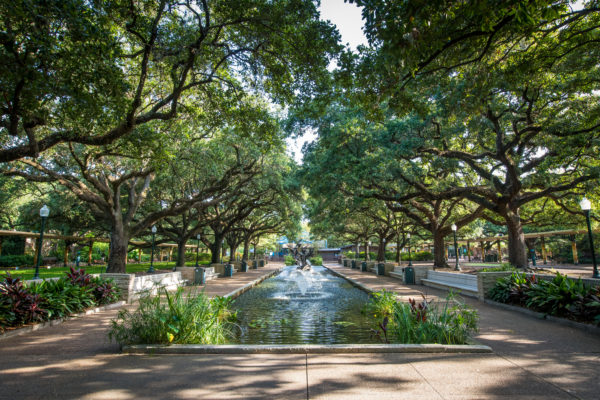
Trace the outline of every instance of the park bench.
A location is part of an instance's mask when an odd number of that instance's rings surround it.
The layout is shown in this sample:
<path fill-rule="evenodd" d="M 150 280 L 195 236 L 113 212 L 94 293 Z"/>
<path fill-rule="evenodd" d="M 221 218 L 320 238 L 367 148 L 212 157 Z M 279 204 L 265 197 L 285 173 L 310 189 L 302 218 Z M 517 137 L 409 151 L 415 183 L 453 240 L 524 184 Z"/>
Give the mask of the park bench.
<path fill-rule="evenodd" d="M 453 289 L 457 289 L 464 295 L 476 297 L 478 292 L 477 285 L 477 275 L 472 275 L 459 273 L 432 271 L 427 271 L 427 278 L 421 280 L 423 285 L 436 288 L 449 290 Z"/>

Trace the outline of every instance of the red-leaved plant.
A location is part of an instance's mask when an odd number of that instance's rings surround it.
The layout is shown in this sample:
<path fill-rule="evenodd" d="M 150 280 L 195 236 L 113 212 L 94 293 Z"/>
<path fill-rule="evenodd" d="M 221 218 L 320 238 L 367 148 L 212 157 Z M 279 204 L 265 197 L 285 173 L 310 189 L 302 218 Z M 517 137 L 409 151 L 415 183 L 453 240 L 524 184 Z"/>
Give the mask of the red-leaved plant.
<path fill-rule="evenodd" d="M 2 282 L 0 282 L 0 300 L 4 306 L 3 308 L 7 311 L 8 315 L 4 317 L 10 324 L 21 324 L 44 320 L 48 311 L 40 307 L 41 301 L 39 295 L 29 293 L 20 278 L 14 278 L 7 274 Z"/>

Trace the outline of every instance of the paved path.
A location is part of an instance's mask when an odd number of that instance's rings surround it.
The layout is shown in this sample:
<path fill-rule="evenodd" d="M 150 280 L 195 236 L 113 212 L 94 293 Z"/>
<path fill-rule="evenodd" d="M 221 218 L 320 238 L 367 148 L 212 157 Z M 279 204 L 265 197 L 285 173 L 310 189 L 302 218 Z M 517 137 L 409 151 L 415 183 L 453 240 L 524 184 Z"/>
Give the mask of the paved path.
<path fill-rule="evenodd" d="M 494 354 L 462 354 L 448 355 L 432 354 L 282 355 L 238 355 L 132 356 L 119 354 L 117 345 L 107 342 L 106 333 L 116 311 L 109 311 L 71 321 L 33 333 L 0 341 L 0 399 L 189 399 L 302 399 L 311 398 L 334 399 L 548 399 L 599 398 L 600 338 L 562 326 L 494 308 L 470 299 L 465 299 L 480 311 L 481 331 L 476 339 L 493 347 Z M 335 266 L 339 271 L 377 289 L 385 287 L 409 295 L 418 294 L 417 289 L 426 289 L 428 295 L 444 295 L 443 291 L 413 286 L 402 286 L 399 281 Z M 280 265 L 270 264 L 264 268 L 209 282 L 206 289 L 207 294 L 225 294 Z"/>

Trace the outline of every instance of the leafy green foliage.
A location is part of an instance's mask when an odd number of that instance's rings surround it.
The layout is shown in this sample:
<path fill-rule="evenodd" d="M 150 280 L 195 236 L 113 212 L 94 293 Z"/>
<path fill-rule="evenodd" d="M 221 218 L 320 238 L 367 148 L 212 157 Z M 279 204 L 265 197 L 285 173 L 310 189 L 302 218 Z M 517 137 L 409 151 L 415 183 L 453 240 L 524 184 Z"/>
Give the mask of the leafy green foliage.
<path fill-rule="evenodd" d="M 295 260 L 293 256 L 289 255 L 286 255 L 284 258 L 285 265 L 289 265 L 287 266 L 293 265 L 295 264 Z"/>
<path fill-rule="evenodd" d="M 477 331 L 478 316 L 476 311 L 457 301 L 451 293 L 442 304 L 432 304 L 423 295 L 423 300 L 418 303 L 413 299 L 409 299 L 409 303 L 397 302 L 395 294 L 390 292 L 383 291 L 374 293 L 371 300 L 365 307 L 364 312 L 372 314 L 377 326 L 373 333 L 387 342 L 411 344 L 433 343 L 448 344 L 464 344 L 468 342 L 469 336 Z"/>
<path fill-rule="evenodd" d="M 231 300 L 227 298 L 218 297 L 211 299 L 202 293 L 191 295 L 185 295 L 182 287 L 175 292 L 162 291 L 156 296 L 147 295 L 140 298 L 138 309 L 134 311 L 122 310 L 112 324 L 109 334 L 110 339 L 122 344 L 219 344 L 226 343 L 234 326 L 235 315 L 229 312 L 228 307 Z"/>
<path fill-rule="evenodd" d="M 119 293 L 118 288 L 114 287 L 111 282 L 100 278 L 91 277 L 82 270 L 71 269 L 67 276 L 54 280 L 45 280 L 41 282 L 36 282 L 28 286 L 24 285 L 20 278 L 13 278 L 8 274 L 0 284 L 0 324 L 1 328 L 16 326 L 34 322 L 66 317 L 72 314 L 77 313 L 94 306 L 107 304 L 117 301 Z"/>
<path fill-rule="evenodd" d="M 314 265 L 318 266 L 323 265 L 323 258 L 320 256 L 314 256 L 309 259 L 309 260 L 312 265 Z"/>
<path fill-rule="evenodd" d="M 539 279 L 534 276 L 529 277 L 524 274 L 515 272 L 511 276 L 499 279 L 489 293 L 489 297 L 495 301 L 523 306 L 538 311 L 552 315 L 589 322 L 600 322 L 600 287 L 586 287 L 580 279 L 574 280 L 558 273 L 552 280 Z"/>
<path fill-rule="evenodd" d="M 39 295 L 28 290 L 19 278 L 13 278 L 8 274 L 0 284 L 0 312 L 2 312 L 2 316 L 0 316 L 0 321 L 3 324 L 0 328 L 44 320 L 48 314 L 47 310 L 42 309 L 42 301 Z"/>
<path fill-rule="evenodd" d="M 0 267 L 15 267 L 32 266 L 34 258 L 32 255 L 6 255 L 4 256 L 0 256 Z"/>

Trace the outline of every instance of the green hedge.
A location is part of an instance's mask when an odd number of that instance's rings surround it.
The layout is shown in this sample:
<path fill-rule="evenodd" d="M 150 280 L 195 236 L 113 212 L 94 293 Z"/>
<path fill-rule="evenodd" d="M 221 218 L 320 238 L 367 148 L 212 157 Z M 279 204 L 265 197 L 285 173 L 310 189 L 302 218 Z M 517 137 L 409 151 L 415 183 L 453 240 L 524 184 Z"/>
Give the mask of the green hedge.
<path fill-rule="evenodd" d="M 0 257 L 0 267 L 17 267 L 32 266 L 34 262 L 34 257 L 31 255 L 7 255 Z"/>
<path fill-rule="evenodd" d="M 414 261 L 429 261 L 433 260 L 433 255 L 431 252 L 427 251 L 423 251 L 421 252 L 417 252 L 411 253 L 411 260 Z M 408 261 L 409 257 L 408 253 L 403 253 L 402 252 L 401 257 L 403 261 Z"/>
<path fill-rule="evenodd" d="M 313 256 L 315 257 L 311 257 L 309 260 L 312 265 L 320 266 L 323 265 L 323 260 L 321 256 Z"/>

